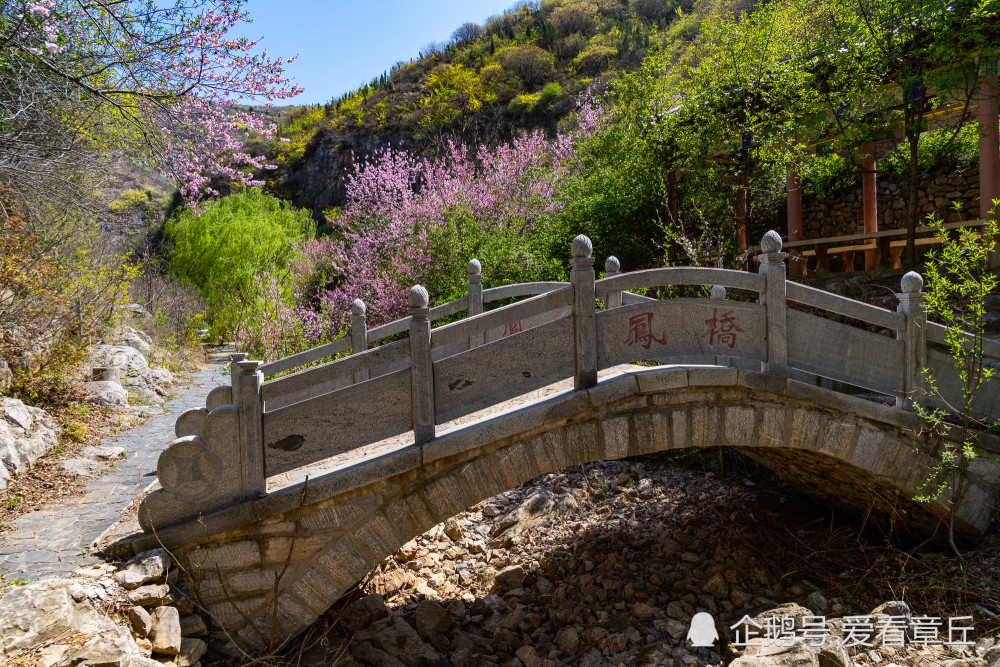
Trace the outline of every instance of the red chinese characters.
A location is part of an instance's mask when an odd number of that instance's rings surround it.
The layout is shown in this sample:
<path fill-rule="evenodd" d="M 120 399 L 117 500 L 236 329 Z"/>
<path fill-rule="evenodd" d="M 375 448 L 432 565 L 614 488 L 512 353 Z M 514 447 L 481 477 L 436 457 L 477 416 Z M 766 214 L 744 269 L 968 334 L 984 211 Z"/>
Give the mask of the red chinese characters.
<path fill-rule="evenodd" d="M 709 337 L 709 345 L 728 345 L 729 348 L 733 348 L 736 341 L 736 333 L 744 331 L 737 326 L 732 310 L 724 312 L 721 317 L 718 315 L 717 308 L 713 308 L 713 316 L 704 321 L 710 328 L 701 338 Z"/>
<path fill-rule="evenodd" d="M 523 331 L 522 323 L 519 319 L 518 321 L 510 323 L 504 325 L 504 329 L 501 337 L 506 337 Z"/>
<path fill-rule="evenodd" d="M 661 332 L 659 339 L 653 332 L 652 325 L 653 312 L 645 312 L 633 316 L 629 318 L 629 330 L 628 337 L 625 343 L 628 347 L 637 344 L 646 349 L 650 348 L 654 341 L 664 346 L 667 342 L 665 332 Z"/>

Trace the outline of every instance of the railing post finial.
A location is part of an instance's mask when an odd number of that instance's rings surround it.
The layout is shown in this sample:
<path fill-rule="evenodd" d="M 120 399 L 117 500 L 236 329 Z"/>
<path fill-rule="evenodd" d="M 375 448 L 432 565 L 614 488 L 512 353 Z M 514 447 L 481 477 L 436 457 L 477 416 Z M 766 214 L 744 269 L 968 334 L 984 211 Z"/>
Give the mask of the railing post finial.
<path fill-rule="evenodd" d="M 910 271 L 901 278 L 901 293 L 897 295 L 899 301 L 897 312 L 905 317 L 904 329 L 897 332 L 897 339 L 904 342 L 904 359 L 901 395 L 897 396 L 896 406 L 905 410 L 913 410 L 914 405 L 925 390 L 924 370 L 927 366 L 926 345 L 927 321 L 922 290 L 924 281 L 919 273 Z"/>
<path fill-rule="evenodd" d="M 592 256 L 593 246 L 591 240 L 586 236 L 581 234 L 572 241 L 571 273 L 570 278 L 574 292 L 572 309 L 573 315 L 575 354 L 575 386 L 577 390 L 591 387 L 597 384 L 597 350 L 595 300 L 595 281 L 594 260 Z"/>
<path fill-rule="evenodd" d="M 783 245 L 781 237 L 776 231 L 770 229 L 763 237 L 760 244 L 761 253 L 758 257 L 760 264 L 759 273 L 766 277 L 765 290 L 761 295 L 761 299 L 766 308 L 766 342 L 767 360 L 762 365 L 763 372 L 782 377 L 787 376 L 788 369 L 787 360 L 787 318 L 785 253 L 781 251 Z"/>
<path fill-rule="evenodd" d="M 411 316 L 409 336 L 411 359 L 411 377 L 412 421 L 415 439 L 415 444 L 419 445 L 435 439 L 434 396 L 433 387 L 433 369 L 431 353 L 431 323 L 429 319 L 429 294 L 422 285 L 414 285 L 408 292 L 409 311 Z"/>
<path fill-rule="evenodd" d="M 351 320 L 352 326 L 351 330 L 352 340 L 352 354 L 356 354 L 364 352 L 368 349 L 368 341 L 366 317 L 366 305 L 361 299 L 357 299 L 352 302 L 351 306 L 352 316 Z M 369 371 L 366 369 L 355 372 L 354 377 L 354 382 L 359 383 L 369 379 Z"/>
<path fill-rule="evenodd" d="M 605 269 L 604 277 L 608 278 L 616 276 L 620 274 L 620 261 L 614 256 L 610 256 L 606 259 L 604 267 Z M 606 301 L 606 309 L 619 308 L 622 304 L 622 292 L 618 291 L 613 291 L 608 293 Z"/>
<path fill-rule="evenodd" d="M 468 290 L 468 307 L 467 311 L 470 318 L 482 314 L 484 310 L 482 279 L 482 265 L 478 259 L 474 258 L 468 262 L 467 268 Z M 485 333 L 481 333 L 469 336 L 469 349 L 472 349 L 485 343 Z"/>

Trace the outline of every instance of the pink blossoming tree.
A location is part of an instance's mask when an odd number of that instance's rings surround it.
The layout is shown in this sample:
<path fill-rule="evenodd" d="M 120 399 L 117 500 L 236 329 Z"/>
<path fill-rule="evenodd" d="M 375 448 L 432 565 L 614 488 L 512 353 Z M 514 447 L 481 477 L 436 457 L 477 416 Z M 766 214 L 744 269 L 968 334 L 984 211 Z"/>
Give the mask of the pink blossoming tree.
<path fill-rule="evenodd" d="M 214 176 L 224 176 L 247 185 L 257 185 L 252 173 L 266 167 L 263 158 L 246 152 L 243 145 L 249 136 L 271 137 L 277 128 L 238 104 L 269 103 L 301 92 L 281 73 L 287 61 L 257 51 L 255 41 L 227 36 L 238 21 L 249 20 L 239 0 L 10 0 L 0 3 L 0 62 L 7 90 L 0 95 L 0 133 L 0 179 L 14 182 L 30 173 L 25 165 L 46 160 L 60 162 L 60 151 L 78 150 L 82 143 L 151 154 L 162 172 L 179 183 L 182 195 L 191 203 L 214 192 L 209 183 Z M 63 126 L 61 147 L 37 128 L 44 117 L 51 124 L 56 117 Z"/>

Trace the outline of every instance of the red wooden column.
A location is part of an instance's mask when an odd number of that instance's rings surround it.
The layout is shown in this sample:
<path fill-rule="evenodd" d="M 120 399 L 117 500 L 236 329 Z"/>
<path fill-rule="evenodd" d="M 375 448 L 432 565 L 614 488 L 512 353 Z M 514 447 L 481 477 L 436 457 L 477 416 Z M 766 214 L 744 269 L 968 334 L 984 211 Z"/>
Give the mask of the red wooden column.
<path fill-rule="evenodd" d="M 788 242 L 800 241 L 803 235 L 801 179 L 794 165 L 790 164 L 786 167 L 787 227 Z M 806 261 L 800 257 L 800 248 L 789 249 L 789 274 L 794 275 L 806 275 Z"/>
<path fill-rule="evenodd" d="M 737 194 L 735 212 L 735 219 L 738 247 L 741 252 L 747 250 L 746 229 L 747 197 L 745 184 L 746 184 L 745 176 L 741 175 L 737 179 Z M 744 259 L 744 268 L 749 268 L 749 260 Z"/>
<path fill-rule="evenodd" d="M 1000 127 L 998 127 L 998 117 L 1000 113 L 998 106 L 998 76 L 987 77 L 980 83 L 978 101 L 980 189 L 980 219 L 990 218 L 996 220 L 1000 213 L 1000 209 L 990 214 L 993 205 L 992 200 L 1000 198 Z M 994 252 L 990 262 L 992 269 L 1000 268 L 1000 252 Z"/>
<path fill-rule="evenodd" d="M 878 232 L 877 207 L 876 166 L 873 143 L 869 143 L 862 146 L 863 158 L 862 163 L 864 231 L 866 233 Z M 865 251 L 865 271 L 877 270 L 879 259 L 877 249 Z"/>

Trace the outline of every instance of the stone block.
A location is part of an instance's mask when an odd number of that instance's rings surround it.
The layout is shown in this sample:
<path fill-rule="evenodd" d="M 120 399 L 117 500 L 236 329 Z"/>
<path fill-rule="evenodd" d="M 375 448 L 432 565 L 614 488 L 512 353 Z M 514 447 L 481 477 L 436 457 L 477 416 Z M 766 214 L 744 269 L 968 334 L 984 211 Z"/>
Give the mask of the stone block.
<path fill-rule="evenodd" d="M 753 442 L 756 412 L 754 408 L 743 406 L 729 406 L 724 408 L 723 424 L 726 441 L 731 445 L 749 445 Z"/>
<path fill-rule="evenodd" d="M 282 592 L 282 595 L 290 594 L 295 596 L 300 603 L 318 616 L 327 610 L 333 604 L 330 596 L 331 584 L 317 569 L 309 568 L 290 586 Z"/>
<path fill-rule="evenodd" d="M 530 445 L 535 458 L 543 472 L 552 472 L 560 470 L 576 462 L 571 458 L 565 439 L 565 429 L 558 428 L 534 437 L 530 440 Z"/>
<path fill-rule="evenodd" d="M 597 407 L 603 406 L 628 397 L 635 395 L 640 391 L 637 379 L 630 374 L 622 374 L 600 381 L 596 386 L 586 390 L 592 406 Z"/>
<path fill-rule="evenodd" d="M 720 408 L 712 406 L 696 405 L 691 408 L 691 446 L 714 446 L 720 444 L 719 432 L 720 420 Z"/>
<path fill-rule="evenodd" d="M 341 540 L 316 558 L 316 567 L 331 581 L 335 588 L 342 591 L 354 583 L 372 568 L 358 553 L 350 542 L 345 539 Z"/>
<path fill-rule="evenodd" d="M 786 442 L 788 446 L 796 448 L 813 449 L 819 432 L 820 416 L 816 411 L 805 407 L 798 407 L 793 411 L 790 428 Z"/>
<path fill-rule="evenodd" d="M 637 413 L 632 416 L 635 435 L 630 446 L 630 455 L 641 455 L 669 449 L 671 444 L 671 433 L 668 415 L 658 411 L 654 412 Z"/>
<path fill-rule="evenodd" d="M 784 429 L 787 411 L 784 407 L 774 406 L 766 406 L 760 409 L 761 415 L 756 433 L 756 444 L 763 446 L 781 446 L 785 444 Z"/>
<path fill-rule="evenodd" d="M 466 496 L 457 478 L 449 473 L 444 476 L 426 483 L 422 494 L 432 514 L 438 521 L 442 521 L 453 516 L 473 504 Z M 514 464 L 501 458 L 501 467 Z"/>
<path fill-rule="evenodd" d="M 260 563 L 262 559 L 260 546 L 256 541 L 245 540 L 216 547 L 204 547 L 190 551 L 186 557 L 190 569 L 215 571 L 216 567 L 223 571 L 242 569 Z"/>
<path fill-rule="evenodd" d="M 148 635 L 151 642 L 153 652 L 165 655 L 176 656 L 180 652 L 182 638 L 179 614 L 175 608 L 167 606 L 157 607 L 152 614 L 153 625 Z"/>
<path fill-rule="evenodd" d="M 689 418 L 687 410 L 682 409 L 680 410 L 675 410 L 670 413 L 670 419 L 672 430 L 672 442 L 674 448 L 684 448 L 690 445 L 689 436 Z"/>
<path fill-rule="evenodd" d="M 428 530 L 439 522 L 432 515 L 419 493 L 414 492 L 391 501 L 387 506 L 385 510 L 386 515 L 394 518 L 399 522 L 401 530 L 410 535 L 417 535 Z"/>
<path fill-rule="evenodd" d="M 637 379 L 640 393 L 645 394 L 659 393 L 682 388 L 688 386 L 688 372 L 686 368 L 680 367 L 668 367 L 664 369 L 659 368 L 640 371 L 630 371 Z"/>
<path fill-rule="evenodd" d="M 602 421 L 602 428 L 604 444 L 604 459 L 618 459 L 627 457 L 629 453 L 630 436 L 629 431 L 629 421 L 628 417 L 618 417 Z"/>
<path fill-rule="evenodd" d="M 688 368 L 688 380 L 690 386 L 732 386 L 737 384 L 739 369 L 731 368 L 725 368 L 706 366 L 693 366 Z"/>
<path fill-rule="evenodd" d="M 571 424 L 566 426 L 566 438 L 568 448 L 575 452 L 578 461 L 583 462 L 598 460 L 600 456 L 598 442 L 597 423 L 593 422 Z"/>

